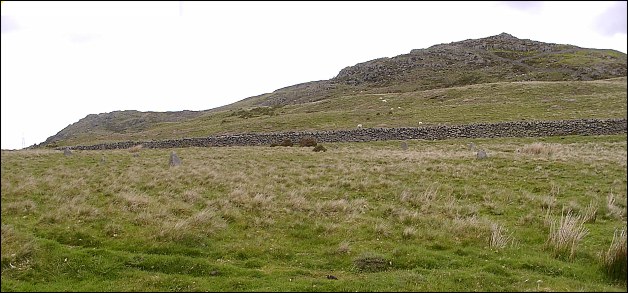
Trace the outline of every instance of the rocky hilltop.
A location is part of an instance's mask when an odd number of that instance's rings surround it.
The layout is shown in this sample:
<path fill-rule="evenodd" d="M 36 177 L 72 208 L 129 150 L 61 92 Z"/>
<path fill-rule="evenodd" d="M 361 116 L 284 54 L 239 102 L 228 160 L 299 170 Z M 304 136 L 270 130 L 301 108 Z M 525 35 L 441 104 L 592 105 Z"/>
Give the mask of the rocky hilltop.
<path fill-rule="evenodd" d="M 327 98 L 339 93 L 358 90 L 365 92 L 404 92 L 501 81 L 536 81 L 597 80 L 627 75 L 627 61 L 626 54 L 614 50 L 588 49 L 570 45 L 547 43 L 525 39 L 520 39 L 506 33 L 489 37 L 435 45 L 425 49 L 415 49 L 409 53 L 390 58 L 380 58 L 350 66 L 341 70 L 337 76 L 329 80 L 310 82 L 280 89 L 262 96 L 258 105 L 267 106 L 311 102 Z"/>

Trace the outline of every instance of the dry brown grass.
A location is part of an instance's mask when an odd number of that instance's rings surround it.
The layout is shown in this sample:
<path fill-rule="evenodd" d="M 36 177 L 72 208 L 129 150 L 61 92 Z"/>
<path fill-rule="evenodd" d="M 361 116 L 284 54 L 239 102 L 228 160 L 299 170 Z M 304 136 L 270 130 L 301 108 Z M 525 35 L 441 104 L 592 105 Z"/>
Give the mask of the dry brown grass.
<path fill-rule="evenodd" d="M 595 222 L 597 218 L 597 213 L 598 209 L 596 201 L 592 199 L 586 208 L 583 214 L 583 221 L 586 223 L 595 223 Z"/>
<path fill-rule="evenodd" d="M 199 240 L 212 235 L 216 232 L 227 227 L 226 221 L 215 210 L 210 208 L 211 209 L 205 209 L 187 218 L 174 221 L 175 222 L 167 222 L 163 223 L 162 227 L 157 236 L 158 239 L 164 239 L 176 241 L 192 241 Z"/>
<path fill-rule="evenodd" d="M 339 254 L 349 254 L 351 250 L 350 245 L 351 244 L 347 241 L 342 241 L 338 246 L 336 250 L 336 253 Z"/>
<path fill-rule="evenodd" d="M 440 186 L 437 184 L 431 184 L 422 192 L 415 192 L 408 190 L 403 190 L 400 196 L 400 201 L 410 203 L 411 206 L 416 207 L 420 207 L 424 211 L 429 210 L 431 205 L 434 205 L 439 198 L 439 192 Z"/>
<path fill-rule="evenodd" d="M 607 197 L 607 204 L 606 206 L 607 210 L 607 214 L 608 216 L 620 219 L 626 217 L 626 207 L 627 206 L 621 207 L 617 205 L 621 202 L 623 202 L 625 206 L 626 198 L 624 197 L 622 198 L 620 197 L 615 194 L 611 191 Z M 618 196 L 620 200 L 619 202 L 617 201 Z"/>
<path fill-rule="evenodd" d="M 505 248 L 508 244 L 510 242 L 512 242 L 512 234 L 510 235 L 505 235 L 506 232 L 507 234 L 507 230 L 502 227 L 501 225 L 495 223 L 491 223 L 491 236 L 489 242 L 489 248 L 497 250 Z"/>
<path fill-rule="evenodd" d="M 389 224 L 387 222 L 381 221 L 375 224 L 373 228 L 375 233 L 378 238 L 381 237 L 386 237 L 390 236 L 391 232 L 391 228 Z"/>
<path fill-rule="evenodd" d="M 403 231 L 402 232 L 402 237 L 405 239 L 411 239 L 415 237 L 416 237 L 417 232 L 416 228 L 412 227 L 405 227 Z"/>
<path fill-rule="evenodd" d="M 571 212 L 567 212 L 567 214 L 562 214 L 559 223 L 553 222 L 551 223 L 549 236 L 545 246 L 551 249 L 556 257 L 565 257 L 572 260 L 575 256 L 576 250 L 579 243 L 588 233 L 588 229 L 583 226 L 584 222 L 581 216 L 574 216 Z"/>
<path fill-rule="evenodd" d="M 477 241 L 480 243 L 486 243 L 486 239 L 490 232 L 490 224 L 487 219 L 475 216 L 463 216 L 445 220 L 440 223 L 442 230 L 456 239 L 464 239 Z"/>
<path fill-rule="evenodd" d="M 562 146 L 560 144 L 535 142 L 535 143 L 524 145 L 520 150 L 521 153 L 528 154 L 536 155 L 549 156 L 557 154 L 562 150 Z"/>
<path fill-rule="evenodd" d="M 138 153 L 143 147 L 143 145 L 141 144 L 137 145 L 136 145 L 132 147 L 128 148 L 128 151 L 131 153 Z"/>
<path fill-rule="evenodd" d="M 37 205 L 34 201 L 29 199 L 24 199 L 26 200 L 22 200 L 14 202 L 10 202 L 2 205 L 2 214 L 11 215 L 13 214 L 18 215 L 25 215 L 33 213 L 37 209 Z"/>

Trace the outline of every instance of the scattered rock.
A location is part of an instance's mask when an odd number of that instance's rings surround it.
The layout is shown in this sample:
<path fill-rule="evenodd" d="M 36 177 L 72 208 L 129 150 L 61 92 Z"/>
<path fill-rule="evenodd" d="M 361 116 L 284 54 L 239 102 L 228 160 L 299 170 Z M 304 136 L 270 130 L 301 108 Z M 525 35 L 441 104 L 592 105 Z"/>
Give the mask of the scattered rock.
<path fill-rule="evenodd" d="M 67 156 L 71 156 L 72 154 L 72 153 L 69 148 L 65 148 L 64 151 L 64 155 Z"/>
<path fill-rule="evenodd" d="M 220 274 L 219 271 L 215 270 L 212 271 L 208 274 L 211 276 L 216 276 Z"/>
<path fill-rule="evenodd" d="M 473 143 L 469 143 L 468 146 L 469 149 L 472 150 L 472 151 L 477 149 L 476 145 Z"/>
<path fill-rule="evenodd" d="M 408 145 L 406 141 L 402 141 L 401 144 L 401 148 L 402 150 L 406 150 L 408 149 Z"/>
<path fill-rule="evenodd" d="M 487 153 L 483 150 L 482 149 L 477 152 L 477 159 L 484 159 L 488 158 L 488 157 Z"/>
<path fill-rule="evenodd" d="M 171 167 L 175 166 L 179 166 L 181 163 L 181 161 L 179 157 L 178 157 L 174 151 L 173 151 L 170 156 L 169 164 Z"/>

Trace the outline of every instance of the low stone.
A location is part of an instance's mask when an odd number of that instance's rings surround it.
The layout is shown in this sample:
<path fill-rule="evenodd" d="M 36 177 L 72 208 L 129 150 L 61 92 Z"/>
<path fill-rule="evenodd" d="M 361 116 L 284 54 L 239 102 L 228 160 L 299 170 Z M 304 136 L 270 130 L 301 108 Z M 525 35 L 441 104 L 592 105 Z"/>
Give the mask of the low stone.
<path fill-rule="evenodd" d="M 180 159 L 176 154 L 174 151 L 173 151 L 170 156 L 169 164 L 171 167 L 178 166 L 181 164 L 181 160 Z"/>
<path fill-rule="evenodd" d="M 477 152 L 477 159 L 484 159 L 488 158 L 488 157 L 487 153 L 483 150 L 482 149 Z"/>

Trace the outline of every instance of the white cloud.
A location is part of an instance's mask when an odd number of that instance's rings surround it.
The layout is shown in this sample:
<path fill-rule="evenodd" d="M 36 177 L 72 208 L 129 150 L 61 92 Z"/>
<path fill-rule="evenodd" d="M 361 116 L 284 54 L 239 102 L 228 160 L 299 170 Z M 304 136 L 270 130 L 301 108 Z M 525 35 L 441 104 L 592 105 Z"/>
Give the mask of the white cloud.
<path fill-rule="evenodd" d="M 2 148 L 20 148 L 23 134 L 27 145 L 38 143 L 87 115 L 120 110 L 160 111 L 205 110 L 302 82 L 332 78 L 344 67 L 381 57 L 391 57 L 436 44 L 490 36 L 506 32 L 518 37 L 546 42 L 563 43 L 592 48 L 610 48 L 626 52 L 626 34 L 601 34 L 596 27 L 596 18 L 612 6 L 614 2 L 550 2 L 508 5 L 498 2 L 180 2 L 6 2 L 2 3 L 2 133 Z"/>

